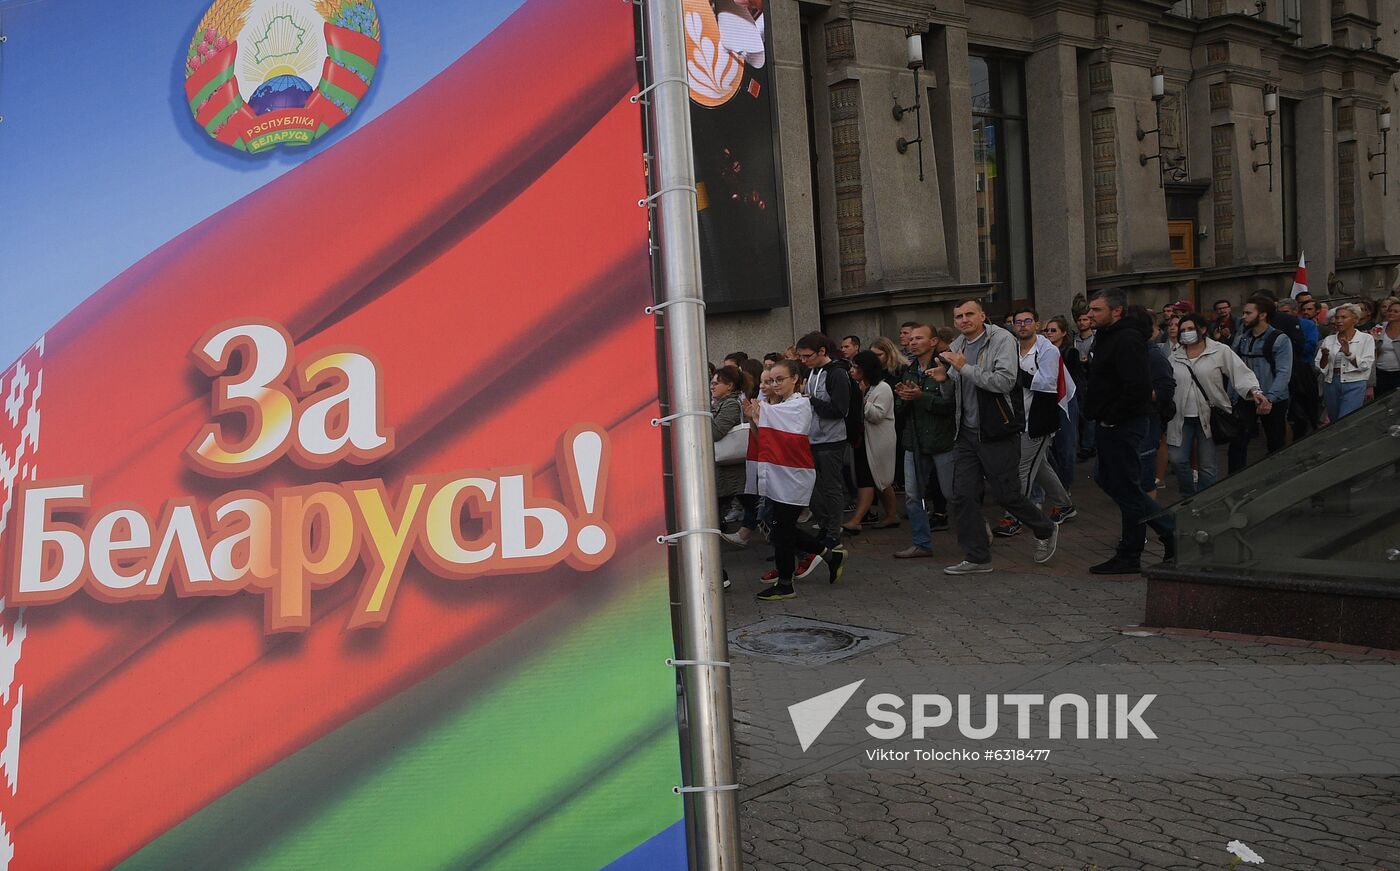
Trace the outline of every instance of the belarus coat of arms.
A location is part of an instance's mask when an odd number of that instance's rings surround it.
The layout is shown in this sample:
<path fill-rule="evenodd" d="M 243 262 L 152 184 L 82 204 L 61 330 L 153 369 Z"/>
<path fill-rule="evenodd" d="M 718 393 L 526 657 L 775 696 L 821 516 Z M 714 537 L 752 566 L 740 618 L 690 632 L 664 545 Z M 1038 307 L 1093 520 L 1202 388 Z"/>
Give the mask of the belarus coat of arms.
<path fill-rule="evenodd" d="M 280 145 L 297 146 L 310 144 L 351 114 L 369 90 L 380 56 L 380 24 L 372 0 L 215 0 L 199 23 L 188 50 L 185 63 L 185 93 L 196 122 L 214 139 L 245 152 L 258 153 Z"/>

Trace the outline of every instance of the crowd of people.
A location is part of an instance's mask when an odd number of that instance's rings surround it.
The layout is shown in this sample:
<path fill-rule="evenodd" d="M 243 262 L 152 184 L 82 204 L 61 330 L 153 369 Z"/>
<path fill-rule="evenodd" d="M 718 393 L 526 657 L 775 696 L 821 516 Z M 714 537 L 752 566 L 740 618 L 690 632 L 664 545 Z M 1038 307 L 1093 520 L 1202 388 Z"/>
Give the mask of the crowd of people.
<path fill-rule="evenodd" d="M 895 559 L 932 558 L 934 533 L 950 529 L 963 559 L 942 568 L 950 576 L 992 572 L 991 542 L 1030 530 L 1036 563 L 1054 558 L 1060 526 L 1078 513 L 1071 497 L 1077 463 L 1093 461 L 1094 479 L 1121 514 L 1120 538 L 1112 556 L 1089 569 L 1097 575 L 1139 573 L 1149 528 L 1159 537 L 1166 561 L 1175 557 L 1174 522 L 1155 499 L 1171 469 L 1180 496 L 1190 496 L 1220 480 L 1219 448 L 1225 447 L 1227 476 L 1247 466 L 1250 441 L 1261 432 L 1267 453 L 1340 419 L 1400 384 L 1400 298 L 1342 304 L 1330 310 L 1306 293 L 1281 301 L 1265 291 L 1250 297 L 1237 316 L 1228 300 L 1217 301 L 1207 316 L 1182 300 L 1155 311 L 1128 304 L 1123 291 L 1113 288 L 1095 292 L 1082 312 L 1045 319 L 1031 306 L 1014 307 L 1001 326 L 990 322 L 981 302 L 971 298 L 955 307 L 952 327 L 906 321 L 895 339 L 806 334 L 793 347 L 755 359 L 737 351 L 711 369 L 712 420 L 720 517 L 738 526 L 723 539 L 738 548 L 765 536 L 774 548 L 774 568 L 763 577 L 762 602 L 793 598 L 797 581 L 817 575 L 838 583 L 848 558 L 843 538 L 901 525 L 897 493 L 902 490 L 910 544 L 892 554 Z M 983 518 L 988 496 L 1006 513 L 994 527 Z"/>

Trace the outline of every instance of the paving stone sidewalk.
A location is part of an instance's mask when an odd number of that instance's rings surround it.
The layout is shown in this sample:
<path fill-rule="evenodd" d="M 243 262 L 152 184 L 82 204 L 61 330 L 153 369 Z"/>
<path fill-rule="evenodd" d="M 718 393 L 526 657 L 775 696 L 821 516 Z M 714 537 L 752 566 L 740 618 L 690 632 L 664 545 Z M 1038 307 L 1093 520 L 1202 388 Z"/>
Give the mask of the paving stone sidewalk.
<path fill-rule="evenodd" d="M 1262 868 L 1400 870 L 1400 778 L 1374 775 L 1340 777 L 1154 776 L 1148 773 L 1111 777 L 975 766 L 894 770 L 801 770 L 775 775 L 755 760 L 765 743 L 792 741 L 791 725 L 763 713 L 755 672 L 760 660 L 737 651 L 732 655 L 743 847 L 748 868 L 773 869 L 1223 869 L 1229 867 L 1228 841 L 1242 840 L 1266 859 Z M 1366 662 L 1383 669 L 1400 669 L 1400 658 L 1362 651 L 1176 634 L 1124 635 L 1143 620 L 1145 580 L 1092 577 L 1086 567 L 1107 558 L 1117 534 L 1117 514 L 1096 487 L 1086 481 L 1076 490 L 1081 514 L 1062 527 L 1060 553 L 1047 567 L 1033 565 L 1029 533 L 994 543 L 995 574 L 956 578 L 940 571 L 960 558 L 950 532 L 935 533 L 935 559 L 894 560 L 891 553 L 908 544 L 908 525 L 851 538 L 847 573 L 836 588 L 815 575 L 792 601 L 759 604 L 752 597 L 771 550 L 761 544 L 724 554 L 734 584 L 727 603 L 731 630 L 784 614 L 903 633 L 905 638 L 861 655 L 862 666 L 901 669 L 955 665 L 1035 665 L 1053 669 L 1084 662 L 1154 665 L 1315 665 Z"/>

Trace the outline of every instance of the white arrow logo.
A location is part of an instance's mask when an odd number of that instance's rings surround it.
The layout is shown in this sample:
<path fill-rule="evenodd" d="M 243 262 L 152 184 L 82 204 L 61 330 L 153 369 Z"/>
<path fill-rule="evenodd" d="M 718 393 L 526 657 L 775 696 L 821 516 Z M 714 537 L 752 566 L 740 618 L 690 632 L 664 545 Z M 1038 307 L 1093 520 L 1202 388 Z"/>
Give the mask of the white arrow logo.
<path fill-rule="evenodd" d="M 788 710 L 803 753 L 813 744 L 863 683 L 863 679 L 789 706 Z"/>

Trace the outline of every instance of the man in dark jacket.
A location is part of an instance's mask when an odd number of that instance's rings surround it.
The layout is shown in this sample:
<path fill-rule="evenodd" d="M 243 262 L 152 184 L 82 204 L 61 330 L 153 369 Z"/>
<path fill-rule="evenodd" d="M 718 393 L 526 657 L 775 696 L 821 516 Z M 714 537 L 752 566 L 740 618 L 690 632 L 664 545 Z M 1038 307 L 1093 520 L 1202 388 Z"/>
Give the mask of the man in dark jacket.
<path fill-rule="evenodd" d="M 1096 574 L 1134 574 L 1140 571 L 1147 526 L 1151 526 L 1162 540 L 1166 560 L 1175 559 L 1175 522 L 1140 486 L 1139 447 L 1148 431 L 1150 415 L 1158 413 L 1152 404 L 1147 339 L 1138 328 L 1123 318 L 1127 299 L 1122 289 L 1110 288 L 1095 293 L 1088 309 L 1097 329 L 1094 357 L 1083 414 L 1097 424 L 1098 483 L 1120 508 L 1122 532 L 1113 557 L 1089 570 Z"/>
<path fill-rule="evenodd" d="M 933 557 L 931 534 L 933 527 L 925 501 L 931 495 L 927 485 L 935 477 L 947 500 L 952 499 L 953 461 L 952 449 L 955 433 L 955 402 L 950 381 L 938 382 L 932 376 L 932 371 L 947 366 L 936 355 L 943 350 L 932 326 L 919 324 L 911 328 L 907 347 L 917 356 L 901 371 L 901 381 L 896 388 L 897 402 L 904 418 L 903 429 L 906 507 L 912 530 L 912 545 L 893 554 L 900 559 Z"/>

